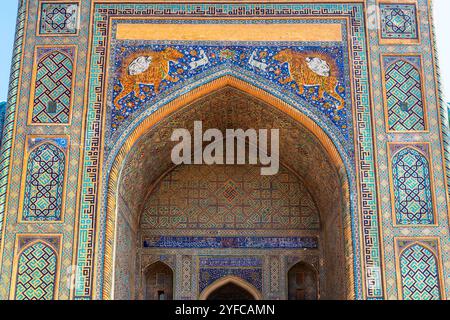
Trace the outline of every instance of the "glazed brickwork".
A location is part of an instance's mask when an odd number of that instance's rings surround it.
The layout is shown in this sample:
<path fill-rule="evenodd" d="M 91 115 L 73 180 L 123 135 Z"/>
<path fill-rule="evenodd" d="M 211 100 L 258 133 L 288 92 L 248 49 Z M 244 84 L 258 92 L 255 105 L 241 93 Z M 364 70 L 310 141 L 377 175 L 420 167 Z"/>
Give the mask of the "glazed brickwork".
<path fill-rule="evenodd" d="M 391 180 L 393 184 L 393 200 L 395 209 L 396 223 L 400 225 L 418 225 L 435 224 L 433 191 L 431 185 L 432 177 L 430 171 L 430 166 L 429 149 L 428 145 L 412 144 L 406 145 L 390 144 L 391 160 L 391 167 L 392 173 Z"/>
<path fill-rule="evenodd" d="M 381 37 L 385 39 L 417 39 L 419 35 L 418 31 L 417 12 L 416 5 L 413 3 L 380 3 Z"/>
<path fill-rule="evenodd" d="M 75 47 L 58 48 L 44 47 L 39 47 L 36 52 L 36 62 L 38 66 L 34 81 L 34 96 L 31 108 L 32 112 L 30 116 L 32 124 L 64 124 L 69 122 L 72 100 L 73 75 L 74 69 Z"/>
<path fill-rule="evenodd" d="M 387 125 L 390 131 L 404 132 L 423 131 L 427 130 L 427 125 L 425 107 L 425 99 L 423 95 L 422 77 L 421 72 L 422 64 L 420 56 L 383 56 L 383 60 L 385 71 L 384 82 L 386 93 L 385 101 L 386 105 L 387 121 Z"/>
<path fill-rule="evenodd" d="M 59 221 L 62 217 L 62 204 L 64 196 L 63 192 L 65 179 L 66 156 L 64 152 L 59 146 L 52 143 L 52 140 L 42 142 L 33 148 L 31 144 L 36 143 L 33 138 L 29 148 L 32 148 L 29 153 L 26 165 L 24 199 L 22 218 L 25 221 Z M 64 145 L 68 143 L 62 139 Z"/>
<path fill-rule="evenodd" d="M 79 26 L 79 4 L 75 2 L 43 2 L 40 9 L 39 32 L 42 35 L 72 35 L 77 33 Z"/>
<path fill-rule="evenodd" d="M 448 191 L 442 128 L 447 126 L 446 108 L 440 106 L 430 7 L 427 0 L 285 3 L 208 3 L 188 4 L 120 2 L 24 0 L 20 2 L 13 64 L 0 160 L 0 299 L 80 299 L 140 297 L 142 269 L 160 260 L 174 270 L 175 298 L 197 299 L 215 280 L 240 278 L 267 299 L 286 299 L 287 271 L 301 260 L 316 269 L 321 280 L 319 293 L 327 293 L 337 279 L 346 284 L 341 296 L 364 299 L 444 299 L 449 293 Z M 311 199 L 286 205 L 287 196 L 299 197 L 293 190 L 264 196 L 249 193 L 231 173 L 222 173 L 213 187 L 173 184 L 190 196 L 185 202 L 161 189 L 152 189 L 160 178 L 177 176 L 166 160 L 171 145 L 164 140 L 177 125 L 186 125 L 200 115 L 212 126 L 283 126 L 286 134 L 280 149 L 282 158 L 305 185 Z M 158 38 L 158 29 L 174 30 L 181 21 L 185 30 L 196 30 L 195 23 L 215 32 L 193 33 L 190 38 L 180 39 L 174 31 Z M 212 109 L 225 95 L 238 101 L 252 101 L 240 109 Z M 289 182 L 255 180 L 251 187 L 273 191 Z M 245 24 L 245 31 L 228 41 L 223 40 L 232 24 Z M 195 106 L 191 103 L 226 86 L 235 88 Z M 336 225 L 335 229 L 306 213 L 312 206 Z M 334 280 L 321 274 L 319 258 L 324 257 L 324 268 L 337 273 Z M 217 204 L 213 216 L 205 215 L 204 204 Z M 346 249 L 334 260 L 332 243 Z M 213 232 L 219 225 L 230 234 L 220 237 Z M 240 228 L 259 233 L 237 237 Z M 117 279 L 116 296 L 112 296 L 112 277 Z M 332 211 L 335 201 L 342 201 L 342 210 Z M 158 204 L 146 202 L 147 196 L 162 201 Z M 375 5 L 376 24 L 369 13 Z M 34 292 L 27 290 L 31 284 L 41 289 Z M 137 223 L 144 208 L 144 224 Z M 218 260 L 215 246 L 224 252 Z M 277 112 L 260 113 L 272 106 Z M 154 234 L 164 224 L 164 234 Z M 278 230 L 282 234 L 269 234 L 268 230 Z M 295 35 L 289 38 L 280 38 L 280 34 Z M 148 179 L 138 172 L 149 172 Z M 241 206 L 241 211 L 229 210 Z"/>

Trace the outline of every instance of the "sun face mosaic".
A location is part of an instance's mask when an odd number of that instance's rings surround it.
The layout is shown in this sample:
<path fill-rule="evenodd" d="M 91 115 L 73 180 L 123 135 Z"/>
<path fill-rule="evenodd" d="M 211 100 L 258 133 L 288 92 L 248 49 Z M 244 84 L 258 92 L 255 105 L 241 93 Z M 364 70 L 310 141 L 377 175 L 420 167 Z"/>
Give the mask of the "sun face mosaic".
<path fill-rule="evenodd" d="M 296 47 L 276 46 L 246 46 L 232 45 L 226 46 L 218 45 L 214 46 L 208 45 L 143 45 L 139 46 L 125 45 L 117 45 L 115 55 L 114 68 L 116 77 L 114 83 L 112 96 L 114 103 L 111 116 L 111 127 L 114 132 L 122 123 L 135 112 L 150 105 L 164 93 L 175 87 L 180 88 L 187 79 L 194 78 L 209 71 L 224 68 L 235 68 L 265 78 L 278 87 L 283 92 L 293 93 L 331 120 L 344 136 L 348 137 L 348 124 L 345 106 L 346 93 L 344 75 L 343 51 L 342 47 L 325 48 L 316 46 L 300 46 Z"/>

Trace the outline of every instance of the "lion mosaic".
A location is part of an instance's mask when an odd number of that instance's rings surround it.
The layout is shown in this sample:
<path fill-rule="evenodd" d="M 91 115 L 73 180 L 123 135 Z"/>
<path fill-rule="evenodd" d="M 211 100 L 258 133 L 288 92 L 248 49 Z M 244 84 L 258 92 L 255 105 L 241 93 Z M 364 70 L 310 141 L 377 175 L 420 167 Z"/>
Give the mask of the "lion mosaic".
<path fill-rule="evenodd" d="M 185 55 L 173 48 L 169 47 L 161 51 L 139 51 L 132 54 L 125 58 L 120 69 L 119 80 L 122 86 L 122 90 L 113 101 L 117 107 L 119 101 L 132 92 L 134 92 L 135 96 L 139 96 L 140 90 L 139 84 L 144 84 L 149 85 L 153 84 L 155 94 L 159 93 L 160 85 L 163 80 L 166 80 L 172 82 L 176 82 L 180 79 L 170 76 L 169 71 L 171 61 L 175 63 Z"/>
<path fill-rule="evenodd" d="M 319 100 L 323 98 L 325 92 L 338 101 L 337 109 L 340 110 L 344 108 L 345 102 L 343 98 L 335 91 L 339 83 L 338 78 L 338 69 L 334 60 L 325 54 L 319 53 L 298 52 L 291 49 L 286 49 L 281 51 L 274 56 L 274 59 L 282 63 L 287 63 L 289 68 L 289 77 L 280 80 L 280 82 L 284 84 L 293 81 L 298 85 L 299 94 L 303 94 L 305 89 L 304 86 L 319 86 L 318 95 L 315 99 Z"/>

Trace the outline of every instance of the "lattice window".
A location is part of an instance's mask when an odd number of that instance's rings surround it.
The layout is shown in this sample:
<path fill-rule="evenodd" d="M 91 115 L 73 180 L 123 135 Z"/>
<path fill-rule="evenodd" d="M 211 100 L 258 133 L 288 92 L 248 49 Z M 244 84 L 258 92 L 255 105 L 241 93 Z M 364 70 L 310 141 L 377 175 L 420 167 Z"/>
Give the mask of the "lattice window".
<path fill-rule="evenodd" d="M 74 50 L 72 48 L 62 49 L 56 49 L 40 48 L 37 55 L 42 55 L 38 61 L 35 82 L 35 90 L 33 104 L 32 123 L 49 123 L 64 124 L 69 122 L 72 94 L 73 68 L 73 54 Z"/>
<path fill-rule="evenodd" d="M 426 128 L 424 112 L 424 106 L 422 92 L 421 75 L 417 68 L 412 64 L 405 60 L 401 59 L 394 62 L 386 69 L 385 79 L 388 119 L 388 129 L 392 131 L 424 131 Z"/>
<path fill-rule="evenodd" d="M 434 224 L 434 220 L 429 162 L 424 155 L 415 149 L 410 147 L 399 150 L 394 156 L 392 160 L 392 167 L 396 220 L 397 224 L 408 225 Z"/>
<path fill-rule="evenodd" d="M 57 254 L 51 247 L 44 243 L 40 242 L 37 242 L 23 250 L 18 259 L 15 299 L 20 300 L 51 300 L 55 298 L 55 287 L 57 267 Z"/>
<path fill-rule="evenodd" d="M 402 285 L 403 297 L 406 300 L 439 300 L 441 297 L 439 283 L 439 276 L 437 260 L 434 254 L 426 248 L 418 244 L 414 244 L 403 251 L 400 257 L 400 268 Z"/>
<path fill-rule="evenodd" d="M 62 200 L 64 183 L 65 165 L 65 154 L 60 148 L 51 143 L 43 143 L 37 147 L 30 153 L 27 166 L 23 213 L 23 220 L 28 221 L 56 221 L 61 220 L 62 212 Z"/>

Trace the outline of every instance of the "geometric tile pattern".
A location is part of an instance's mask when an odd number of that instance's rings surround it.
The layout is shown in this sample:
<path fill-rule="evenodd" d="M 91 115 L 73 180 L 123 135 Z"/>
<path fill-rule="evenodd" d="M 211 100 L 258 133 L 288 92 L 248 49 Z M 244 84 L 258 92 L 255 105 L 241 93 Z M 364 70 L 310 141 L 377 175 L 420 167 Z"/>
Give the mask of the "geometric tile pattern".
<path fill-rule="evenodd" d="M 12 129 L 9 129 L 16 124 L 12 121 L 16 112 L 19 120 L 20 112 L 24 111 L 25 99 L 27 91 L 26 85 L 17 91 L 25 93 L 18 94 L 13 91 L 10 95 L 10 105 L 11 107 L 8 116 L 9 121 L 7 123 L 8 126 L 6 132 L 8 137 L 5 139 L 6 151 L 2 155 L 2 189 L 5 185 L 4 180 L 8 180 L 8 171 L 14 172 L 17 171 L 17 167 L 14 163 L 14 160 L 17 161 L 17 157 L 22 157 L 22 151 L 16 151 L 13 153 L 9 152 L 12 139 Z M 434 150 L 435 147 L 439 148 L 440 140 L 437 136 L 439 135 L 440 126 L 435 124 L 438 123 L 438 119 L 439 115 L 438 112 L 433 112 L 429 114 L 430 124 L 433 124 L 430 128 L 431 132 L 430 138 L 435 156 L 433 160 L 434 167 L 433 170 L 435 174 L 436 182 L 437 196 L 441 196 L 444 200 L 438 200 L 437 204 L 439 213 L 443 212 L 447 212 L 447 205 L 445 199 L 445 187 L 443 187 L 442 178 L 440 172 L 434 171 L 437 168 L 442 170 L 442 158 L 436 154 L 437 150 Z M 22 56 L 22 47 L 24 48 L 25 52 L 32 52 L 32 46 L 35 43 L 33 38 L 29 39 L 32 41 L 27 40 L 25 46 L 22 46 L 23 33 L 21 37 L 20 31 L 23 31 L 23 27 L 25 19 L 24 18 L 18 22 L 22 22 L 18 29 L 18 34 L 16 42 L 15 55 L 16 62 L 14 65 L 14 78 L 11 86 L 13 90 L 17 89 L 17 85 L 19 77 L 18 75 L 23 73 L 18 71 L 23 67 L 26 71 L 30 67 L 30 63 L 25 60 L 20 64 L 20 56 Z M 425 70 L 434 70 L 434 60 L 432 56 L 433 43 L 429 37 L 431 27 L 426 24 L 422 24 L 422 36 L 426 41 L 416 48 L 424 52 L 424 66 Z M 386 146 L 380 148 L 381 144 L 385 144 L 385 136 L 383 135 L 384 129 L 384 120 L 381 125 L 379 119 L 383 118 L 382 109 L 377 109 L 374 113 L 374 122 L 376 125 L 376 133 L 373 137 L 382 137 L 378 139 L 378 149 L 380 152 L 380 157 L 378 157 L 378 162 L 374 165 L 381 165 L 387 163 L 387 156 L 382 156 L 386 154 Z M 412 48 L 407 46 L 394 48 L 383 47 L 379 47 L 377 41 L 378 41 L 377 37 L 370 37 L 371 45 L 375 50 L 371 50 L 372 54 L 371 58 L 375 63 L 373 64 L 374 72 L 373 72 L 375 79 L 379 74 L 379 67 L 376 61 L 380 51 L 383 52 L 392 52 L 392 50 L 396 50 L 398 52 L 407 52 Z M 392 256 L 393 250 L 387 245 L 385 246 L 386 253 L 385 257 L 386 267 L 386 287 L 386 297 L 394 297 L 396 292 L 397 288 L 392 282 L 392 278 L 390 274 L 391 270 L 390 265 L 394 259 Z M 437 97 L 434 89 L 435 81 L 434 76 L 427 76 L 427 77 L 423 79 L 427 86 L 431 90 L 426 91 L 427 95 L 427 99 L 433 106 Z M 446 219 L 442 219 L 444 223 L 438 228 L 431 229 L 431 232 L 442 234 L 442 237 L 445 241 L 446 250 L 443 250 L 443 254 L 448 258 L 448 237 L 441 230 L 447 230 Z M 385 232 L 383 232 L 385 239 L 384 243 L 389 244 L 392 239 L 392 234 L 396 232 L 400 232 L 399 229 L 393 229 L 388 227 L 389 221 L 385 223 L 387 219 L 383 218 L 383 226 Z M 86 197 L 92 197 L 93 199 L 96 194 L 95 185 L 93 187 L 87 179 L 82 182 L 84 187 L 85 183 L 88 184 L 86 188 L 88 190 L 94 190 L 86 192 Z M 6 234 L 5 238 L 4 262 L 10 255 L 10 250 L 6 249 L 10 246 L 11 235 Z M 92 180 L 99 181 L 100 179 L 92 173 L 97 168 L 93 165 L 87 163 L 88 159 L 84 164 L 88 169 L 86 170 L 93 176 Z M 94 296 L 95 292 L 90 295 L 90 284 L 89 279 L 83 283 L 86 283 L 80 291 L 84 293 L 89 292 L 84 295 L 87 297 Z M 14 196 L 14 191 L 8 196 L 9 202 L 7 208 L 14 209 L 15 205 L 14 204 L 18 200 Z M 421 16 L 427 18 L 428 12 L 425 0 L 419 0 L 419 6 L 425 8 L 421 14 Z M 5 230 L 10 230 L 13 226 L 15 219 L 11 218 L 5 218 Z M 90 264 L 91 260 L 87 260 L 80 259 L 82 263 L 86 263 L 87 267 L 83 269 L 87 274 L 91 274 L 89 266 L 94 266 L 94 262 Z M 380 170 L 380 186 L 387 182 L 388 174 Z M 102 128 L 99 126 L 92 126 L 95 128 L 86 132 L 88 137 L 91 134 L 95 134 L 98 132 L 102 132 Z M 86 252 L 87 255 L 92 256 L 92 246 L 80 246 L 83 253 Z M 100 21 L 102 23 L 98 26 L 98 30 L 108 30 L 108 25 L 101 20 L 97 19 L 92 20 L 96 22 Z M 96 113 L 90 111 L 86 114 L 93 116 L 88 119 L 101 119 L 96 115 L 106 110 L 101 109 Z M 37 1 L 30 1 L 30 12 L 36 12 Z M 94 47 L 93 53 L 98 54 L 97 58 L 102 58 L 104 54 L 105 50 L 95 51 L 98 47 Z M 1 204 L 2 208 L 0 214 L 3 216 L 5 204 L 4 203 L 4 198 L 5 191 L 1 191 L 2 195 Z M 212 11 L 203 10 L 203 7 L 193 9 L 198 11 L 198 15 L 206 15 L 204 14 Z M 94 136 L 93 141 L 97 145 L 89 144 L 88 148 L 96 147 L 101 148 L 98 144 L 97 136 Z M 88 7 L 90 4 L 88 1 L 82 0 L 83 4 L 89 3 L 89 5 L 84 5 L 84 13 L 89 13 L 90 11 Z M 372 84 L 375 92 L 382 91 L 375 80 Z M 375 106 L 382 105 L 382 98 L 375 96 Z M 101 82 L 102 72 L 97 78 L 97 75 L 92 76 L 94 82 Z M 89 26 L 86 25 L 81 32 L 87 37 L 89 30 Z M 117 11 L 121 10 L 123 11 L 128 10 L 132 11 L 129 6 L 127 7 L 124 5 L 120 4 L 121 6 Z M 381 206 L 381 209 L 391 208 L 388 200 Z M 327 6 L 334 6 L 343 12 L 345 12 L 346 8 L 341 9 L 338 4 L 327 4 Z M 177 5 L 177 9 L 180 15 L 184 15 L 184 8 Z M 364 233 L 362 236 L 364 241 L 371 240 L 369 237 L 369 233 Z M 11 190 L 15 190 L 14 176 L 11 176 Z M 8 268 L 6 262 L 3 266 L 3 274 L 8 274 Z M 406 229 L 414 233 L 423 232 L 417 228 L 415 229 Z M 14 143 L 20 144 L 21 137 L 19 134 Z M 362 226 L 366 226 L 369 219 L 368 218 L 364 218 Z M 89 230 L 85 233 L 80 232 L 80 235 L 86 235 L 91 229 L 80 228 L 83 230 Z M 364 32 L 364 25 L 362 22 L 358 27 Z M 376 0 L 368 0 L 367 4 L 374 4 Z M 96 216 L 88 211 L 85 215 L 90 219 L 89 215 Z M 376 247 L 377 243 L 369 245 L 369 241 L 367 241 L 367 246 Z M 351 51 L 355 50 L 357 54 L 359 50 L 355 45 Z M 162 8 L 160 12 L 165 15 L 166 8 Z M 239 12 L 251 11 L 246 7 Z M 310 9 L 307 8 L 300 12 L 308 13 Z M 33 29 L 32 23 L 28 23 L 29 30 Z M 362 64 L 365 62 L 365 58 L 357 61 Z M 445 276 L 448 277 L 448 268 L 445 268 Z M 94 37 L 101 36 L 99 32 L 94 33 Z M 103 90 L 98 90 L 97 95 L 103 94 Z M 354 19 L 357 23 L 360 21 L 356 15 Z M 4 287 L 5 280 L 5 276 L 3 276 L 3 280 L 2 287 Z M 25 70 L 24 75 L 25 80 L 28 74 Z M 361 48 L 364 49 L 364 43 L 361 41 Z M 92 102 L 92 108 L 98 108 Z M 230 5 L 230 12 L 235 9 Z M 372 233 L 374 239 L 377 233 L 376 232 Z M 72 251 L 69 244 L 67 251 Z M 328 10 L 333 11 L 333 7 L 329 7 Z M 14 233 L 20 226 L 16 228 L 14 225 Z M 273 5 L 274 9 L 272 10 L 278 10 L 275 5 Z M 89 94 L 94 95 L 94 89 Z M 357 12 L 358 6 L 357 8 L 351 12 Z M 82 227 L 83 227 L 89 223 L 83 223 Z M 97 96 L 94 96 L 92 99 L 93 102 Z M 111 12 L 116 10 L 115 6 L 111 11 Z M 364 262 L 366 262 L 366 256 L 364 256 Z M 372 141 L 367 141 L 368 144 L 372 143 Z M 17 128 L 21 129 L 19 123 Z M 5 295 L 0 292 L 1 297 Z M 347 5 L 352 9 L 351 4 Z M 405 135 L 405 140 L 409 137 Z M 95 149 L 92 153 L 97 153 Z M 93 206 L 90 202 L 88 206 Z M 377 218 L 377 214 L 374 214 L 375 218 Z M 97 70 L 99 69 L 92 68 L 92 70 Z M 85 96 L 89 95 L 86 91 Z M 91 211 L 96 212 L 95 208 Z M 11 156 L 11 165 L 9 160 Z M 356 241 L 360 240 L 358 236 Z M 28 34 L 27 32 L 27 37 L 31 37 Z M 25 8 L 29 6 L 21 6 Z M 97 88 L 101 87 L 97 84 Z M 362 121 L 358 123 L 366 123 Z M 21 17 L 24 17 L 23 12 Z M 88 251 L 83 249 L 88 248 Z M 80 95 L 82 95 L 81 90 L 80 91 Z M 359 101 L 357 98 L 355 102 Z M 101 9 L 105 12 L 104 8 Z M 84 64 L 85 60 L 81 63 Z M 371 162 L 370 159 L 367 163 Z M 96 125 L 96 122 L 92 121 Z M 384 195 L 383 191 L 381 195 Z M 372 226 L 370 229 L 374 229 Z M 310 10 L 314 12 L 314 10 Z M 103 38 L 101 38 L 102 42 Z M 388 219 L 390 219 L 389 215 Z"/>
<path fill-rule="evenodd" d="M 362 225 L 364 237 L 362 253 L 365 267 L 355 266 L 356 295 L 361 298 L 360 274 L 364 272 L 368 285 L 364 296 L 371 298 L 383 297 L 381 261 L 378 222 L 377 197 L 373 143 L 374 138 L 368 101 L 368 92 L 365 88 L 369 88 L 366 44 L 363 6 L 359 4 L 318 4 L 313 7 L 308 4 L 271 4 L 268 12 L 265 4 L 247 3 L 242 10 L 233 4 L 225 6 L 218 4 L 203 4 L 193 7 L 182 5 L 161 4 L 157 7 L 150 5 L 135 6 L 131 4 L 108 4 L 98 3 L 93 5 L 92 16 L 93 22 L 91 47 L 92 58 L 96 63 L 90 65 L 88 90 L 85 94 L 88 99 L 85 125 L 86 131 L 85 148 L 92 148 L 93 152 L 83 154 L 84 166 L 82 174 L 80 218 L 78 229 L 80 234 L 76 260 L 79 267 L 83 269 L 83 273 L 79 277 L 82 288 L 76 290 L 75 297 L 80 298 L 92 298 L 96 293 L 92 291 L 93 277 L 92 267 L 95 259 L 88 253 L 98 249 L 98 259 L 108 258 L 105 265 L 109 265 L 111 260 L 109 248 L 101 245 L 96 247 L 90 237 L 97 227 L 95 213 L 98 205 L 88 199 L 97 199 L 102 187 L 99 182 L 102 178 L 107 184 L 110 178 L 106 169 L 104 178 L 95 174 L 102 165 L 98 158 L 96 150 L 100 150 L 105 145 L 97 143 L 103 139 L 102 115 L 106 113 L 105 104 L 96 103 L 103 99 L 107 77 L 103 76 L 108 68 L 104 54 L 109 39 L 106 30 L 110 30 L 111 17 L 118 15 L 124 16 L 143 15 L 154 16 L 157 11 L 159 16 L 170 17 L 182 15 L 188 17 L 216 17 L 220 11 L 220 17 L 242 17 L 259 15 L 263 17 L 276 18 L 281 15 L 288 16 L 292 15 L 315 18 L 319 12 L 335 17 L 352 16 L 351 22 L 345 35 L 350 42 L 352 63 L 359 71 L 352 74 L 352 80 L 358 88 L 354 93 L 356 130 L 360 136 L 361 145 L 356 158 L 364 157 L 364 165 L 358 165 L 362 173 L 359 178 L 366 187 L 358 190 L 367 201 L 363 201 L 362 209 L 372 213 L 363 217 Z M 111 285 L 110 270 L 99 266 L 98 282 L 109 297 Z M 109 215 L 107 208 L 102 206 L 100 218 L 103 222 Z M 352 222 L 355 226 L 356 237 L 358 237 L 358 215 L 352 215 Z M 100 239 L 102 244 L 110 238 L 108 234 Z M 150 112 L 156 111 L 159 106 L 147 109 Z M 245 77 L 245 81 L 253 83 L 252 79 Z M 116 151 L 114 145 L 110 153 Z M 111 99 L 112 90 L 108 92 Z M 355 249 L 359 252 L 358 244 Z M 102 204 L 106 202 L 104 197 Z"/>
<path fill-rule="evenodd" d="M 211 230 L 215 229 L 226 230 L 234 229 L 245 230 L 317 230 L 319 226 L 319 216 L 313 200 L 302 182 L 284 168 L 280 168 L 280 175 L 260 177 L 258 168 L 250 165 L 235 166 L 219 165 L 212 166 L 198 166 L 191 168 L 187 166 L 179 166 L 169 173 L 154 190 L 147 201 L 142 214 L 141 222 L 143 230 L 151 229 L 155 230 L 168 229 Z M 233 239 L 221 240 L 227 242 L 234 241 L 234 246 L 238 246 L 238 242 L 245 242 L 247 246 L 267 246 L 272 245 L 279 246 L 276 239 Z M 204 243 L 201 238 L 196 238 L 197 246 L 222 246 L 227 244 L 215 243 L 211 238 L 207 238 L 210 243 Z M 292 246 L 306 245 L 306 242 L 292 239 Z M 176 239 L 166 239 L 170 246 L 177 245 Z M 188 247 L 189 238 L 181 238 L 184 242 L 180 245 Z"/>
<path fill-rule="evenodd" d="M 210 248 L 218 249 L 231 248 L 262 249 L 286 248 L 287 249 L 318 249 L 318 241 L 317 237 L 222 237 L 184 236 L 159 236 L 145 237 L 143 244 L 144 248 Z"/>
<path fill-rule="evenodd" d="M 44 55 L 40 59 L 37 65 L 37 71 L 35 85 L 35 92 L 32 119 L 32 123 L 68 123 L 71 105 L 71 101 L 73 74 L 73 62 L 72 58 L 74 50 L 73 48 L 57 49 L 39 48 L 38 52 L 38 56 Z"/>
<path fill-rule="evenodd" d="M 61 220 L 62 212 L 62 205 L 64 182 L 65 160 L 65 155 L 63 151 L 52 143 L 43 143 L 37 147 L 30 153 L 27 166 L 23 212 L 23 221 L 57 221 Z"/>
<path fill-rule="evenodd" d="M 403 296 L 404 300 L 439 300 L 441 296 L 440 293 L 438 267 L 435 255 L 428 249 L 418 244 L 414 244 L 403 251 L 400 257 L 400 270 L 402 282 Z"/>
<path fill-rule="evenodd" d="M 209 285 L 217 280 L 227 276 L 236 276 L 248 282 L 261 291 L 262 289 L 262 279 L 263 263 L 261 258 L 249 256 L 242 257 L 232 256 L 231 257 L 223 256 L 216 257 L 210 256 L 212 257 L 199 257 L 199 268 L 200 266 L 199 274 L 199 290 L 202 291 Z"/>
<path fill-rule="evenodd" d="M 421 225 L 434 224 L 433 203 L 432 199 L 431 182 L 429 170 L 429 163 L 425 156 L 414 148 L 407 147 L 397 152 L 392 159 L 392 167 L 396 222 L 400 225 Z"/>
<path fill-rule="evenodd" d="M 416 7 L 414 4 L 380 4 L 381 28 L 381 37 L 384 39 L 418 39 L 418 29 Z"/>
<path fill-rule="evenodd" d="M 426 128 L 424 116 L 424 107 L 422 93 L 421 75 L 417 67 L 405 60 L 400 58 L 395 58 L 394 62 L 390 64 L 386 71 L 385 79 L 387 103 L 388 121 L 388 126 L 390 131 L 424 131 Z M 412 57 L 408 59 L 417 59 L 417 63 L 420 68 L 420 57 Z"/>
<path fill-rule="evenodd" d="M 19 257 L 18 263 L 15 300 L 54 300 L 56 274 L 57 270 L 57 255 L 51 247 L 41 242 L 37 242 L 24 250 Z"/>
<path fill-rule="evenodd" d="M 42 3 L 41 10 L 40 24 L 40 28 L 39 32 L 41 35 L 56 34 L 62 35 L 75 34 L 77 33 L 78 25 L 78 4 L 74 3 Z"/>
<path fill-rule="evenodd" d="M 280 261 L 279 257 L 275 256 L 271 256 L 269 266 L 270 264 L 270 291 L 275 293 L 279 291 L 280 289 Z"/>

